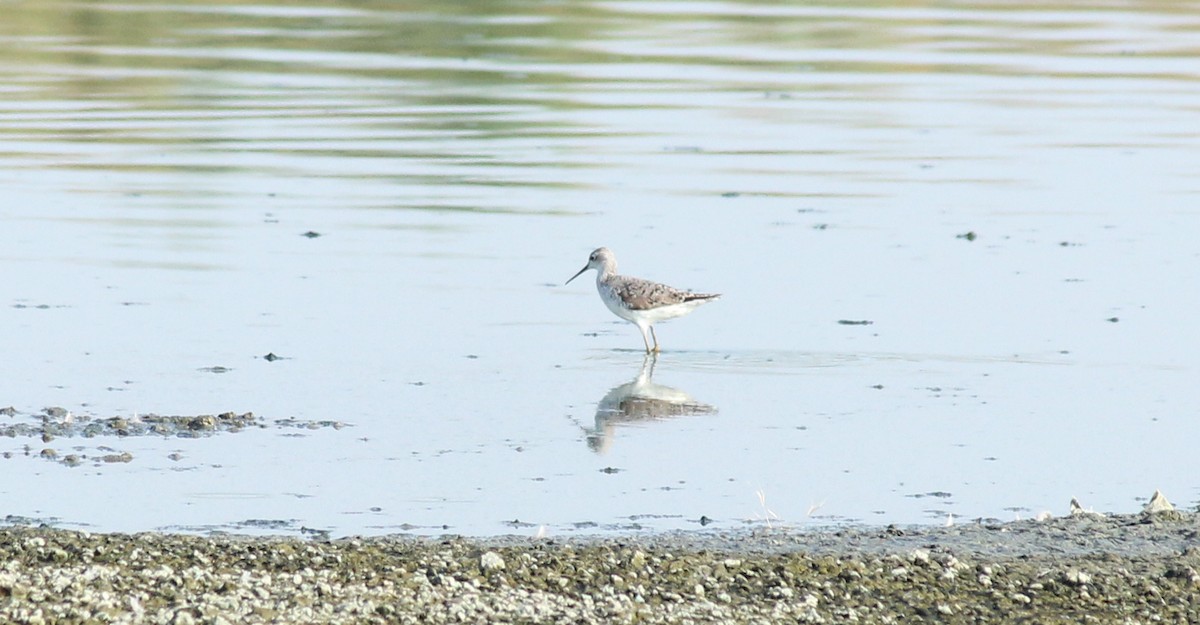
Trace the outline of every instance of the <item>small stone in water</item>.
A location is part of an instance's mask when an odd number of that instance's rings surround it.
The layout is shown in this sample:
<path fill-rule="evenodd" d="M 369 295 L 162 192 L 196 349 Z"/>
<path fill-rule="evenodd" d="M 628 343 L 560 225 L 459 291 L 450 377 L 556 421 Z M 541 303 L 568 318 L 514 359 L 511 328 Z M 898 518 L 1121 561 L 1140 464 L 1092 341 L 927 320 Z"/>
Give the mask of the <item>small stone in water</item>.
<path fill-rule="evenodd" d="M 1156 489 L 1149 501 L 1144 508 L 1144 512 L 1153 514 L 1154 513 L 1173 511 L 1175 508 L 1159 490 Z"/>

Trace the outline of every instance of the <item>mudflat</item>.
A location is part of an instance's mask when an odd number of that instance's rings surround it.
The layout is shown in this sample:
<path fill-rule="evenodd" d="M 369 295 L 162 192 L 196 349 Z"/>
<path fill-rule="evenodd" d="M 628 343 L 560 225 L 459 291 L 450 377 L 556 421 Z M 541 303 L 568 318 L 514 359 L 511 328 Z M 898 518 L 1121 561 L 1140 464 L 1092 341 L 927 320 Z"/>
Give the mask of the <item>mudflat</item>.
<path fill-rule="evenodd" d="M 12 527 L 0 529 L 0 621 L 16 623 L 479 623 L 483 622 L 658 623 L 724 622 L 900 623 L 924 621 L 944 623 L 1102 623 L 1200 623 L 1200 514 L 1173 511 L 1132 515 L 1081 514 L 1068 517 L 1003 523 L 965 523 L 949 527 L 861 527 L 821 530 L 766 528 L 742 532 L 699 532 L 584 538 L 434 538 L 388 537 L 321 539 L 163 534 L 101 534 L 50 528 Z"/>

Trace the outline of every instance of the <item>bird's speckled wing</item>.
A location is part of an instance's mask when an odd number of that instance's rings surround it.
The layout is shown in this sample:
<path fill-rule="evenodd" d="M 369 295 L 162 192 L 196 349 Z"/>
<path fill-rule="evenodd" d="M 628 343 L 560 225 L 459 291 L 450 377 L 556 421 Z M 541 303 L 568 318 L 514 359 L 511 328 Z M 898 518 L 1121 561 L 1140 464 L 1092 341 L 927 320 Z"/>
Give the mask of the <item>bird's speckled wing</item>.
<path fill-rule="evenodd" d="M 714 294 L 700 294 L 681 290 L 659 283 L 626 276 L 618 276 L 609 284 L 615 293 L 627 308 L 634 310 L 646 310 L 683 303 L 695 300 L 711 299 L 719 296 Z"/>

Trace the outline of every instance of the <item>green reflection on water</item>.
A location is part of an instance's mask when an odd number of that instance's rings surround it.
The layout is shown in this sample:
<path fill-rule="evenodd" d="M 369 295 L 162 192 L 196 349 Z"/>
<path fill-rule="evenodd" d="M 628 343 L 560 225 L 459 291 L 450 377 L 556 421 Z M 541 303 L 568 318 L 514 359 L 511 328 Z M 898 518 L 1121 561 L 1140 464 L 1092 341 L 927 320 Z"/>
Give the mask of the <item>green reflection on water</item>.
<path fill-rule="evenodd" d="M 498 2 L 439 3 L 432 6 L 389 2 L 359 3 L 340 8 L 287 4 L 219 2 L 197 4 L 23 2 L 8 7 L 0 28 L 0 75 L 8 85 L 0 153 L 17 168 L 30 167 L 67 171 L 100 170 L 145 178 L 159 175 L 207 177 L 245 174 L 375 180 L 383 186 L 492 185 L 501 187 L 584 188 L 566 176 L 548 174 L 586 166 L 553 156 L 554 144 L 604 132 L 552 112 L 581 108 L 571 98 L 544 88 L 571 81 L 570 72 L 526 66 L 532 53 L 570 49 L 545 42 L 593 37 L 603 22 L 588 18 L 597 11 L 560 5 Z M 488 168 L 544 171 L 542 175 L 491 175 Z M 446 209 L 462 211 L 461 198 L 447 198 Z M 367 159 L 382 162 L 359 172 L 354 165 Z M 110 146 L 113 154 L 74 145 Z M 522 141 L 528 144 L 505 149 L 505 141 Z M 505 207 L 479 207 L 479 211 L 505 211 Z"/>
<path fill-rule="evenodd" d="M 689 126 L 669 128 L 672 112 L 718 111 L 690 122 L 698 133 L 714 120 L 761 133 L 792 133 L 795 119 L 808 113 L 788 101 L 821 100 L 834 115 L 839 103 L 898 99 L 896 82 L 905 76 L 992 76 L 1068 78 L 1141 77 L 1195 82 L 1195 75 L 1168 65 L 1151 69 L 1091 61 L 1121 61 L 1132 44 L 1155 43 L 1140 54 L 1186 60 L 1197 56 L 1195 3 L 1140 2 L 1135 9 L 1021 2 L 846 2 L 818 5 L 777 2 L 562 2 L 510 1 L 294 3 L 212 1 L 200 3 L 47 1 L 7 3 L 0 25 L 0 78 L 6 96 L 0 108 L 0 158 L 11 167 L 173 177 L 163 192 L 183 178 L 223 179 L 222 192 L 245 186 L 239 177 L 317 178 L 375 184 L 373 205 L 437 206 L 460 211 L 465 201 L 449 189 L 472 185 L 576 192 L 594 188 L 609 167 L 639 168 L 674 145 L 692 145 Z M 760 161 L 741 166 L 730 155 L 790 158 L 804 147 L 704 146 L 693 155 L 726 159 L 726 171 L 758 171 Z M 560 206 L 529 207 L 503 197 L 481 211 L 565 213 Z M 833 120 L 869 128 L 894 126 L 895 119 Z M 205 194 L 213 188 L 193 179 L 190 190 Z M 543 201 L 552 205 L 571 201 L 565 196 Z"/>

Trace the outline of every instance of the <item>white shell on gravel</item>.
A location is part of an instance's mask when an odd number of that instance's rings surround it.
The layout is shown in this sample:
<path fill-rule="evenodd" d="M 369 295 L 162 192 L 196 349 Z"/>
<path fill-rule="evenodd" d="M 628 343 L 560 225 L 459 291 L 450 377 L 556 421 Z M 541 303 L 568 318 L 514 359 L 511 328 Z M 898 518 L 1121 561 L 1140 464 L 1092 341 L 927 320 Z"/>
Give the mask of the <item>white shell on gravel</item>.
<path fill-rule="evenodd" d="M 500 570 L 504 569 L 506 565 L 504 559 L 497 553 L 493 551 L 488 551 L 481 556 L 480 561 L 480 565 L 483 570 L 488 572 Z"/>

